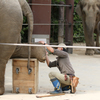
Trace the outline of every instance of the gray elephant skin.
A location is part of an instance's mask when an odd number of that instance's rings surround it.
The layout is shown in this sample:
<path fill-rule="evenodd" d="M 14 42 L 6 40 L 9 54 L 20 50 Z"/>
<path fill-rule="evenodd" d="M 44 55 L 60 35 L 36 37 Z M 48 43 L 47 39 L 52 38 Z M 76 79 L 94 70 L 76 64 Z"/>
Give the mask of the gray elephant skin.
<path fill-rule="evenodd" d="M 78 14 L 80 18 L 81 16 L 82 20 L 83 26 L 85 38 L 86 44 L 86 46 L 93 46 L 95 45 L 94 42 L 94 33 L 96 33 L 97 37 L 96 35 L 96 46 L 99 46 L 99 37 L 100 39 L 99 35 L 100 31 L 99 30 L 100 22 L 99 24 L 100 18 L 100 0 L 80 0 L 76 7 L 76 11 Z M 92 49 L 86 49 L 86 53 L 84 54 L 88 55 L 92 55 L 94 54 L 94 50 Z M 98 52 L 99 54 L 98 50 L 95 50 L 97 54 Z"/>
<path fill-rule="evenodd" d="M 29 28 L 29 32 L 28 34 L 30 39 L 33 29 L 33 15 L 31 10 L 26 0 L 0 0 L 0 43 L 16 43 L 20 42 L 20 38 L 19 40 L 21 29 L 22 29 L 23 19 L 23 12 L 26 17 L 27 17 L 28 21 Z M 0 95 L 4 94 L 5 89 L 4 86 L 4 77 L 6 64 L 7 62 L 11 57 L 15 50 L 16 46 L 8 46 L 0 45 Z"/>
<path fill-rule="evenodd" d="M 31 49 L 31 58 L 37 58 L 38 61 L 43 62 L 45 61 L 46 57 L 46 51 L 45 47 L 32 46 Z M 13 54 L 12 53 L 11 59 L 18 58 L 27 58 L 28 57 L 28 53 L 27 50 L 28 52 L 28 47 L 24 46 L 17 46 Z M 38 43 L 38 45 L 39 45 L 39 44 Z"/>

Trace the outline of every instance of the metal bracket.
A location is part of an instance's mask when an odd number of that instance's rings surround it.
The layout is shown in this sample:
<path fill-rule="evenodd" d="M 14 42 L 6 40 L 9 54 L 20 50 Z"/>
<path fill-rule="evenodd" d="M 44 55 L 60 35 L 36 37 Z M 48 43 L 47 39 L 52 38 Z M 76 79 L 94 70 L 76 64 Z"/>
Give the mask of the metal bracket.
<path fill-rule="evenodd" d="M 29 94 L 32 94 L 32 88 L 29 88 Z"/>
<path fill-rule="evenodd" d="M 72 23 L 68 23 L 69 27 L 73 26 L 72 25 Z"/>
<path fill-rule="evenodd" d="M 69 3 L 70 7 L 69 6 L 70 10 L 72 7 L 71 3 L 70 5 Z"/>
<path fill-rule="evenodd" d="M 16 72 L 18 75 L 19 71 L 19 68 L 16 68 Z"/>
<path fill-rule="evenodd" d="M 28 74 L 31 74 L 32 70 L 30 67 L 28 70 Z"/>
<path fill-rule="evenodd" d="M 16 87 L 16 93 L 19 93 L 19 87 Z"/>

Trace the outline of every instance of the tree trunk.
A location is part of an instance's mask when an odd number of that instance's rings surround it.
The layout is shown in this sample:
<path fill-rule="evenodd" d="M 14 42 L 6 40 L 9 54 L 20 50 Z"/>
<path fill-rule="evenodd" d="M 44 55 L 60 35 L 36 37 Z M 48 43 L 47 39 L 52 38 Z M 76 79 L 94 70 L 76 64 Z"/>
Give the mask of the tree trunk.
<path fill-rule="evenodd" d="M 59 43 L 63 43 L 64 41 L 64 6 L 60 6 L 59 11 L 59 22 L 60 26 L 59 24 L 58 35 L 58 41 Z M 60 4 L 63 5 L 65 3 L 61 1 Z"/>

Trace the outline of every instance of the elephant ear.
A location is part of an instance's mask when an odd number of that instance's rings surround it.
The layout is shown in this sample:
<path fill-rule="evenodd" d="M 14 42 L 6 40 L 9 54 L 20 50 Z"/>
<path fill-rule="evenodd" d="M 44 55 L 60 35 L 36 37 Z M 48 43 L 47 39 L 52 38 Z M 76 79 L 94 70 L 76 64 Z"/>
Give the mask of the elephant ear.
<path fill-rule="evenodd" d="M 79 2 L 76 7 L 75 10 L 81 19 L 82 15 L 81 8 L 80 3 L 81 2 Z"/>

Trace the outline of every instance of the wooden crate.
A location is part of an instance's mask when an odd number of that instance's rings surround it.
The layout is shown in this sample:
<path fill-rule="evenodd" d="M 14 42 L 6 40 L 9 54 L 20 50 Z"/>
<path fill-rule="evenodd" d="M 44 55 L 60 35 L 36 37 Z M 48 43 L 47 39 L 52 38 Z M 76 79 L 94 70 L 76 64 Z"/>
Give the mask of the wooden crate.
<path fill-rule="evenodd" d="M 26 59 L 13 59 L 12 63 L 13 69 L 13 93 L 37 93 L 38 89 L 38 60 L 36 59 L 31 59 L 30 64 L 30 66 L 32 70 L 31 74 L 28 74 L 27 63 L 28 60 Z M 16 70 L 20 70 L 19 71 L 17 74 Z"/>

